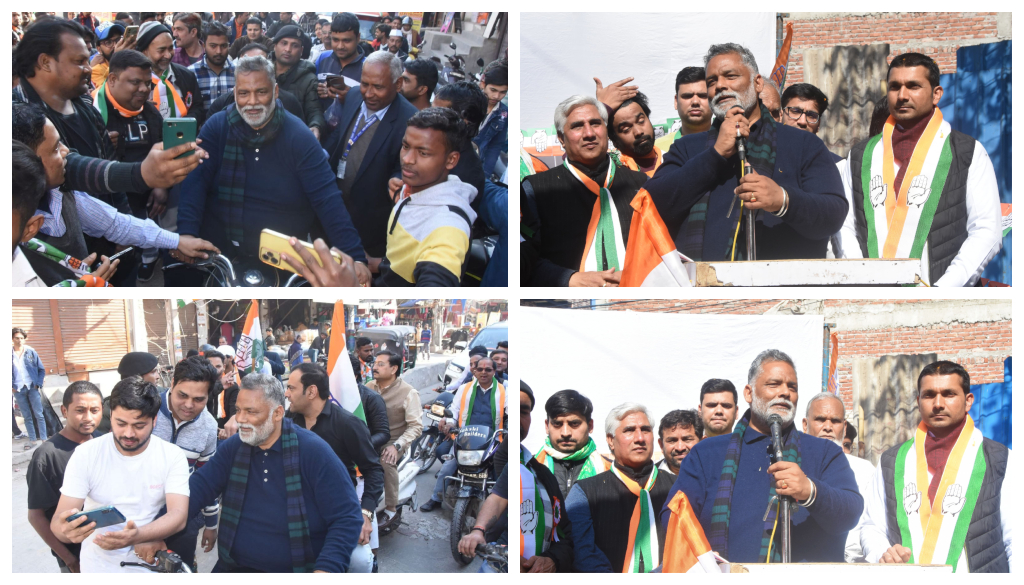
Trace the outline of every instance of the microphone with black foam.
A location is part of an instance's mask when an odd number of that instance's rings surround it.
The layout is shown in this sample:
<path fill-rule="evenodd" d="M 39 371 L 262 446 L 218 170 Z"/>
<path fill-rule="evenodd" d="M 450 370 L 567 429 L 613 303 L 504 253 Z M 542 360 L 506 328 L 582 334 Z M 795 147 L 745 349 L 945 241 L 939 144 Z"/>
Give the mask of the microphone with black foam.
<path fill-rule="evenodd" d="M 781 416 L 777 414 L 772 414 L 768 417 L 767 421 L 769 425 L 772 439 L 772 448 L 775 462 L 783 461 L 783 454 L 781 432 L 782 432 L 783 420 Z"/>
<path fill-rule="evenodd" d="M 780 496 L 779 520 L 781 525 L 781 545 L 780 550 L 783 564 L 791 562 L 791 510 L 792 500 L 790 496 Z M 772 438 L 772 453 L 773 464 L 783 460 L 781 435 L 783 423 L 782 417 L 777 414 L 771 414 L 767 420 Z"/>

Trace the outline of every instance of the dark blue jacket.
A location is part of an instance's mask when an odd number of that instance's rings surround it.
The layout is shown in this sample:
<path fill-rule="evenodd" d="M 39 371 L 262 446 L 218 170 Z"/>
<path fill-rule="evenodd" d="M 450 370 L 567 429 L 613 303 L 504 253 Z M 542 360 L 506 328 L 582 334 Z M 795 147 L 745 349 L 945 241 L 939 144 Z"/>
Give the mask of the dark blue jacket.
<path fill-rule="evenodd" d="M 498 243 L 493 252 L 482 279 L 480 286 L 508 286 L 508 191 L 507 187 L 487 180 L 480 208 L 480 216 L 488 226 L 497 231 L 499 235 Z"/>
<path fill-rule="evenodd" d="M 508 151 L 508 107 L 502 101 L 495 106 L 495 110 L 486 124 L 473 141 L 479 148 L 480 159 L 482 160 L 485 177 L 490 178 L 500 153 Z"/>
<path fill-rule="evenodd" d="M 285 113 L 282 128 L 274 141 L 256 151 L 245 151 L 246 169 L 244 222 L 245 246 L 239 253 L 257 256 L 261 229 L 266 228 L 301 239 L 307 239 L 318 218 L 327 235 L 328 242 L 359 261 L 365 262 L 363 246 L 340 194 L 323 150 L 304 122 L 289 113 Z M 180 234 L 198 236 L 213 242 L 226 256 L 233 257 L 235 250 L 225 236 L 225 211 L 218 199 L 218 178 L 228 131 L 227 112 L 213 114 L 203 127 L 200 136 L 210 158 L 188 175 L 183 183 L 179 208 L 178 225 Z"/>
<path fill-rule="evenodd" d="M 854 475 L 841 448 L 829 441 L 800 433 L 801 470 L 816 484 L 817 497 L 809 508 L 798 507 L 792 514 L 792 562 L 843 562 L 847 532 L 855 527 L 863 509 L 863 499 L 859 492 Z M 734 562 L 757 562 L 763 535 L 763 517 L 769 502 L 771 476 L 766 471 L 770 464 L 767 448 L 771 438 L 749 427 L 744 434 L 736 482 L 731 503 L 727 558 Z M 680 489 L 685 493 L 706 535 L 710 535 L 712 510 L 731 434 L 703 440 L 696 445 L 682 463 L 678 477 L 665 502 L 670 502 Z M 661 512 L 662 525 L 667 526 L 671 513 L 666 505 Z M 792 424 L 783 434 L 785 440 L 794 430 Z"/>
<path fill-rule="evenodd" d="M 299 443 L 301 481 L 307 520 L 313 552 L 317 558 L 315 568 L 333 573 L 345 573 L 364 521 L 353 485 L 345 466 L 325 441 L 310 431 L 296 427 Z M 292 563 L 289 544 L 287 500 L 283 461 L 282 442 L 280 437 L 268 451 L 255 449 L 251 460 L 244 503 L 231 553 L 232 559 L 240 566 L 267 572 L 292 572 Z M 237 434 L 219 444 L 217 452 L 208 463 L 194 472 L 190 478 L 189 518 L 195 517 L 204 506 L 211 504 L 225 492 L 236 453 L 243 444 Z"/>
<path fill-rule="evenodd" d="M 371 256 L 383 258 L 386 252 L 387 238 L 387 224 L 393 205 L 387 188 L 389 179 L 400 172 L 400 151 L 408 119 L 418 111 L 400 93 L 391 104 L 376 130 L 361 163 L 350 192 L 342 194 L 346 205 L 352 215 L 352 221 L 356 225 L 366 253 Z M 329 163 L 335 177 L 338 162 L 344 149 L 343 139 L 349 126 L 358 114 L 363 103 L 361 92 L 351 92 L 347 95 L 337 128 L 331 134 L 325 147 L 329 155 Z"/>
<path fill-rule="evenodd" d="M 757 256 L 758 260 L 824 258 L 829 237 L 839 231 L 846 217 L 848 206 L 839 172 L 831 154 L 820 139 L 810 132 L 777 124 L 777 151 L 775 168 L 771 178 L 788 192 L 790 199 L 789 209 L 782 219 L 762 211 L 757 216 Z M 702 261 L 728 261 L 726 251 L 732 240 L 739 215 L 734 208 L 731 219 L 725 218 L 738 184 L 739 162 L 738 154 L 727 160 L 707 145 L 708 132 L 683 136 L 674 142 L 653 177 L 644 184 L 680 250 L 685 240 L 686 217 L 705 192 L 710 191 L 703 242 Z"/>

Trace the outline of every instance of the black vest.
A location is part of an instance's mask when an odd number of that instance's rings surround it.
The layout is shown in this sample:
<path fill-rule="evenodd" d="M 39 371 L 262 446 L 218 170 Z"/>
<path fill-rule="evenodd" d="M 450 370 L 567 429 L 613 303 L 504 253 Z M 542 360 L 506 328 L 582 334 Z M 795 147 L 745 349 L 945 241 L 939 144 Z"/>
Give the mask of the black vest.
<path fill-rule="evenodd" d="M 966 185 L 975 147 L 975 139 L 953 129 L 949 138 L 952 157 L 951 164 L 927 239 L 927 246 L 929 253 L 929 285 L 942 277 L 968 237 L 967 226 Z M 864 152 L 869 139 L 856 144 L 850 152 L 853 204 L 856 223 L 856 236 L 864 257 L 868 257 L 866 217 L 864 211 L 864 195 L 861 175 Z"/>
<path fill-rule="evenodd" d="M 1000 508 L 1001 490 L 1006 468 L 1008 449 L 1003 445 L 985 438 L 982 446 L 986 464 L 986 469 L 978 499 L 969 524 L 965 545 L 970 573 L 1006 573 L 1010 571 L 1004 544 L 1001 526 Z M 882 454 L 880 462 L 884 480 L 887 524 L 886 530 L 890 544 L 900 543 L 902 539 L 896 518 L 896 498 L 894 482 L 896 458 L 901 445 L 896 445 Z M 927 497 L 926 487 L 922 495 Z"/>
<path fill-rule="evenodd" d="M 592 519 L 595 544 L 607 557 L 614 572 L 622 572 L 629 538 L 630 521 L 638 499 L 610 470 L 576 482 L 587 498 Z M 661 525 L 660 513 L 664 506 L 676 477 L 660 471 L 650 494 L 657 527 L 659 548 L 658 559 L 649 561 L 644 558 L 644 569 L 648 572 L 661 564 L 665 541 L 665 527 Z"/>
<path fill-rule="evenodd" d="M 79 260 L 83 259 L 89 254 L 87 245 L 80 221 L 75 197 L 72 193 L 62 191 L 63 201 L 60 215 L 65 225 L 65 232 L 63 236 L 55 237 L 39 232 L 36 237 L 41 240 L 57 248 L 63 252 Z"/>

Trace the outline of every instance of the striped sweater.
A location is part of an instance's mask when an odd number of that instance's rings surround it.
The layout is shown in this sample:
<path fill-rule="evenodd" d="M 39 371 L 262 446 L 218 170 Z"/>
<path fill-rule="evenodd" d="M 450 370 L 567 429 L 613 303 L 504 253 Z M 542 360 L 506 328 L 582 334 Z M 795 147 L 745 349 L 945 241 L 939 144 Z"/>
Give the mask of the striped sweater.
<path fill-rule="evenodd" d="M 216 421 L 205 407 L 195 419 L 176 424 L 168 407 L 168 390 L 161 394 L 162 400 L 161 408 L 156 419 L 153 434 L 168 442 L 176 445 L 183 450 L 188 462 L 190 474 L 210 460 L 216 454 L 218 426 Z M 212 529 L 218 527 L 219 501 L 203 509 L 206 529 Z"/>

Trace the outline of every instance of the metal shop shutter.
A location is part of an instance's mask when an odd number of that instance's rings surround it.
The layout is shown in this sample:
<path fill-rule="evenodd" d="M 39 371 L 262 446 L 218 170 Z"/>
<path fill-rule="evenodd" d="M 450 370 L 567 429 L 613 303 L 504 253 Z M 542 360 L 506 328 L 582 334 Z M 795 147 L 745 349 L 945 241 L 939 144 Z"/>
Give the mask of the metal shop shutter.
<path fill-rule="evenodd" d="M 199 346 L 197 319 L 197 308 L 195 302 L 190 302 L 183 308 L 178 309 L 177 314 L 181 329 L 181 343 L 182 357 L 186 354 L 189 349 L 194 349 L 198 350 Z"/>
<path fill-rule="evenodd" d="M 37 351 L 46 370 L 47 374 L 59 374 L 63 373 L 62 357 L 56 347 L 56 341 L 54 313 L 56 309 L 56 302 L 44 299 L 36 300 L 13 300 L 12 326 L 23 329 L 29 334 L 26 343 Z M 51 312 L 51 302 L 54 306 Z"/>
<path fill-rule="evenodd" d="M 58 302 L 59 321 L 64 349 L 64 359 L 68 373 L 87 372 L 97 370 L 116 369 L 122 357 L 130 351 L 128 308 L 127 301 L 121 300 L 63 300 Z"/>
<path fill-rule="evenodd" d="M 160 366 L 166 366 L 171 364 L 168 353 L 166 309 L 167 300 L 145 299 L 143 305 L 145 319 L 147 343 L 147 351 L 151 354 L 158 357 Z"/>

